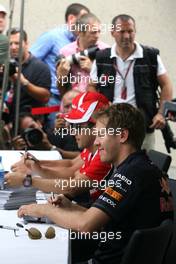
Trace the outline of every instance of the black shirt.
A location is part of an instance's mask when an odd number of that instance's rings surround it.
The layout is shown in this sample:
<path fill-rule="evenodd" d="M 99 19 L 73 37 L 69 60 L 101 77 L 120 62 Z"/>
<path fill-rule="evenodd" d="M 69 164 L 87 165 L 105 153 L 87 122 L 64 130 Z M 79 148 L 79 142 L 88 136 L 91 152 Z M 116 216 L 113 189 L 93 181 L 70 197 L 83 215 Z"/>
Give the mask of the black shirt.
<path fill-rule="evenodd" d="M 51 78 L 50 71 L 47 65 L 41 61 L 30 54 L 30 55 L 29 59 L 22 64 L 22 73 L 26 79 L 34 85 L 45 88 L 49 91 L 51 83 Z M 33 107 L 38 107 L 43 106 L 47 103 L 35 99 L 28 93 L 26 87 L 22 85 L 21 84 L 20 101 L 20 112 L 27 112 L 32 109 L 30 108 Z M 14 96 L 12 105 L 12 109 L 14 109 L 15 105 L 16 97 L 16 93 L 14 90 Z"/>
<path fill-rule="evenodd" d="M 48 137 L 50 142 L 52 143 L 50 144 L 57 146 L 57 147 L 62 149 L 66 151 L 79 151 L 79 150 L 75 137 L 69 134 L 65 135 L 58 134 L 54 134 L 53 132 L 51 133 L 49 133 Z"/>
<path fill-rule="evenodd" d="M 99 246 L 95 254 L 95 263 L 118 264 L 120 262 L 126 246 L 134 230 L 138 229 L 147 228 L 158 226 L 165 217 L 173 217 L 172 207 L 170 197 L 169 198 L 170 193 L 165 191 L 166 189 L 163 184 L 161 188 L 160 182 L 163 175 L 157 167 L 153 165 L 144 152 L 140 151 L 132 154 L 117 167 L 113 171 L 112 175 L 108 176 L 108 186 L 103 193 L 95 202 L 92 206 L 100 209 L 110 216 L 110 222 L 106 225 L 105 230 L 107 234 L 105 242 L 100 242 Z M 166 200 L 167 206 L 160 206 L 160 203 L 164 196 Z M 168 211 L 169 207 L 170 215 Z"/>

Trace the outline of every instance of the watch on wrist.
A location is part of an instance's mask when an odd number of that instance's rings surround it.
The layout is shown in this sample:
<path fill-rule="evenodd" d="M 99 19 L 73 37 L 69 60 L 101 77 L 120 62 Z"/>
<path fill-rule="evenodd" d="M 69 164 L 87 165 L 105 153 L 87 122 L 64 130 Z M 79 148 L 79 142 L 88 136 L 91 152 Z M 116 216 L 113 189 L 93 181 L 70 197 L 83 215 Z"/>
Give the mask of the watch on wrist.
<path fill-rule="evenodd" d="M 23 181 L 23 186 L 26 187 L 31 187 L 32 185 L 32 176 L 30 175 L 26 175 L 26 176 Z"/>

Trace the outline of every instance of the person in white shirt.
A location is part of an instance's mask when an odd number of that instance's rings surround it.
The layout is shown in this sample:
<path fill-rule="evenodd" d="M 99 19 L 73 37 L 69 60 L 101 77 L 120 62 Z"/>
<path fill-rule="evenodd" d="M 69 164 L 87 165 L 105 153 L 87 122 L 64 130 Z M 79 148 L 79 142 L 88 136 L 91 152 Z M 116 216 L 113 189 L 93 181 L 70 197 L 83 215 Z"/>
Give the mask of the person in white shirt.
<path fill-rule="evenodd" d="M 168 76 L 165 68 L 159 55 L 159 50 L 138 44 L 135 40 L 136 31 L 136 27 L 134 18 L 126 14 L 122 14 L 115 17 L 112 21 L 112 29 L 111 33 L 116 42 L 111 49 L 97 52 L 96 60 L 94 63 L 90 74 L 91 78 L 91 82 L 89 86 L 89 90 L 96 90 L 106 95 L 111 102 L 116 103 L 129 103 L 141 109 L 145 116 L 146 124 L 146 137 L 144 142 L 144 146 L 147 150 L 154 146 L 154 129 L 163 129 L 165 125 L 165 120 L 162 114 L 162 107 L 163 101 L 172 99 L 172 85 Z M 158 101 L 157 94 L 159 84 L 161 91 Z M 106 84 L 102 79 L 107 80 Z"/>

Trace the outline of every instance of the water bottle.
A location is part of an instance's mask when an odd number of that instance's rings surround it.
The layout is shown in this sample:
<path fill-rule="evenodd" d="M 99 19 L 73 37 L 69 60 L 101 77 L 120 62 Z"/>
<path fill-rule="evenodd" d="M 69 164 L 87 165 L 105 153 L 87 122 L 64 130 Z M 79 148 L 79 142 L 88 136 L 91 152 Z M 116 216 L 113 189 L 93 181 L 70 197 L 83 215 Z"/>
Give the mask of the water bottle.
<path fill-rule="evenodd" d="M 4 189 L 4 170 L 2 162 L 2 158 L 0 155 L 0 188 L 1 190 Z"/>

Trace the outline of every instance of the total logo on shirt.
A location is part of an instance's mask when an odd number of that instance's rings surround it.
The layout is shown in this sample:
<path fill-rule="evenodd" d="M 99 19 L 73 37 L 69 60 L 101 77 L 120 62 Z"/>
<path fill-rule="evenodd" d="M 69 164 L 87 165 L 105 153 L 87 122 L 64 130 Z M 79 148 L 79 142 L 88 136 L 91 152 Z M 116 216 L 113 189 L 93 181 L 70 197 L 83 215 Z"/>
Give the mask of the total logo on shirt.
<path fill-rule="evenodd" d="M 126 177 L 125 176 L 118 173 L 116 173 L 115 175 L 114 173 L 114 178 L 117 177 L 115 178 L 119 178 L 123 181 L 129 185 L 133 184 L 131 183 L 133 182 Z"/>

